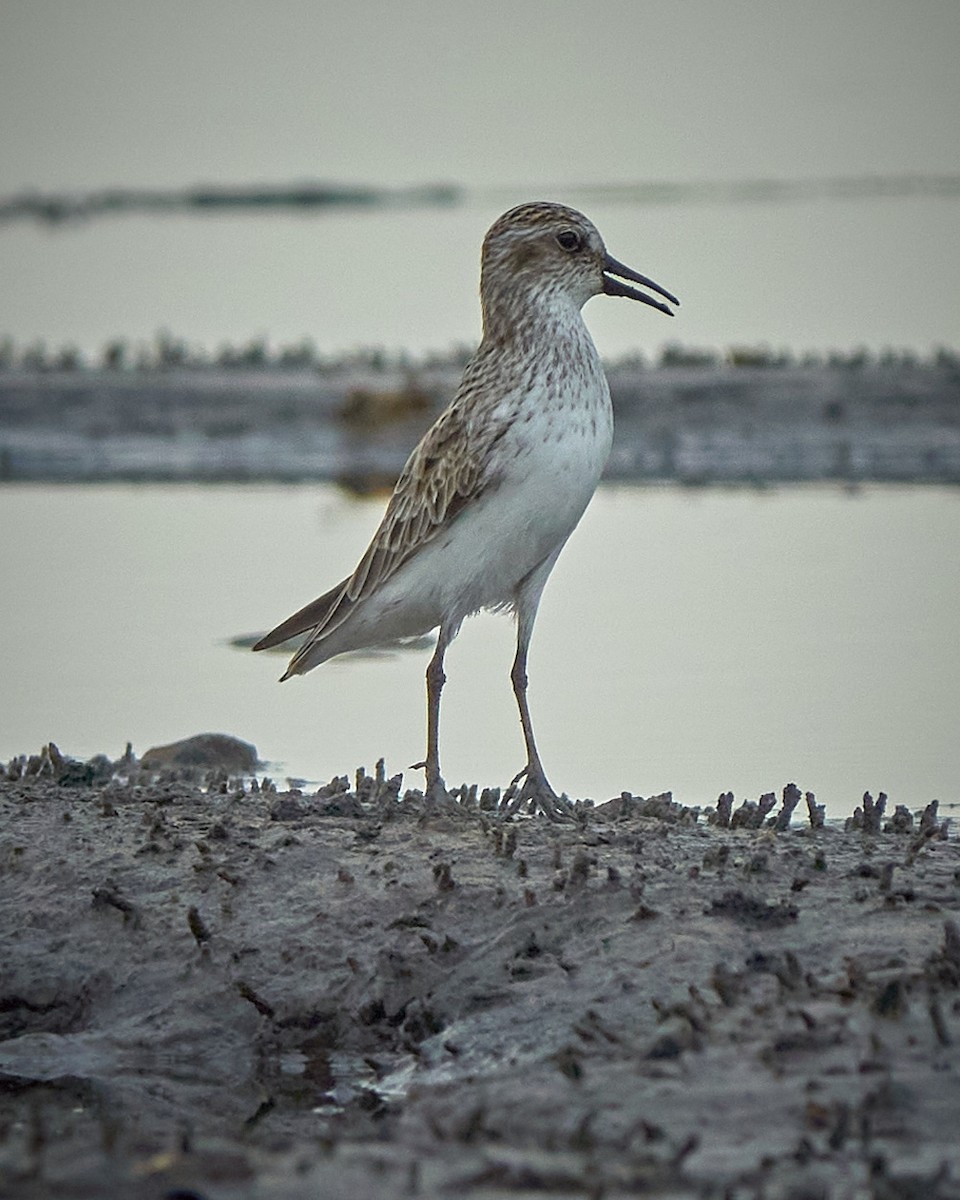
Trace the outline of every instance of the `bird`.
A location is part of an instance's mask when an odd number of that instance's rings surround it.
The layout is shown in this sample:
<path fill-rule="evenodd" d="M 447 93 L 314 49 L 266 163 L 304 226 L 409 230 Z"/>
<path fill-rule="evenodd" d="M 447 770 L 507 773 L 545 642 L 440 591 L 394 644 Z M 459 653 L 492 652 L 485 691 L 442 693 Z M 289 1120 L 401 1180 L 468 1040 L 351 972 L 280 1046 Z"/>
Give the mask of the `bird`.
<path fill-rule="evenodd" d="M 261 651 L 306 634 L 280 681 L 307 672 L 339 654 L 439 630 L 426 673 L 427 717 L 426 758 L 415 766 L 425 770 L 426 796 L 435 800 L 448 797 L 439 758 L 440 697 L 445 682 L 444 655 L 465 619 L 481 610 L 512 611 L 517 621 L 516 653 L 510 674 L 528 760 L 513 780 L 513 812 L 527 806 L 556 821 L 570 820 L 574 807 L 550 785 L 538 752 L 528 702 L 527 656 L 541 596 L 550 573 L 598 485 L 612 446 L 613 418 L 608 382 L 580 310 L 595 295 L 632 298 L 671 316 L 679 300 L 660 285 L 610 256 L 595 225 L 580 212 L 561 203 L 538 201 L 512 207 L 491 225 L 482 243 L 480 286 L 482 337 L 453 398 L 408 457 L 374 536 L 353 573 L 264 635 L 252 648 Z"/>

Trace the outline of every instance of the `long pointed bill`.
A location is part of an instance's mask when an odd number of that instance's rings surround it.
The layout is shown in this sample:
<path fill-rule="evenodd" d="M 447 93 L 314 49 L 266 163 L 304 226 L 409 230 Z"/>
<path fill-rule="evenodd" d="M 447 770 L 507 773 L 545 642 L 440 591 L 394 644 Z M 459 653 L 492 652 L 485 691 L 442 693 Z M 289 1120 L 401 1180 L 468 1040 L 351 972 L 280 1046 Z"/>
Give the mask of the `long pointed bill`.
<path fill-rule="evenodd" d="M 679 307 L 680 302 L 677 298 L 650 279 L 619 262 L 608 254 L 604 260 L 604 294 L 629 298 L 643 302 L 670 316 L 674 315 L 671 309 L 661 302 L 623 282 L 622 279 L 631 280 L 657 293 Z M 612 278 L 617 275 L 622 278 Z"/>

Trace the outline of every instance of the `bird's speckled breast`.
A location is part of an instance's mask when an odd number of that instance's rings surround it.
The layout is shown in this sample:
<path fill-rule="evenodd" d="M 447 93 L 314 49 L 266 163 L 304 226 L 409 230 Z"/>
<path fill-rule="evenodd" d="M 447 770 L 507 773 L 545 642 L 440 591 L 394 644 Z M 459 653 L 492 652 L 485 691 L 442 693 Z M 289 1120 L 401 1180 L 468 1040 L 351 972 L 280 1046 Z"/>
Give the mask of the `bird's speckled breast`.
<path fill-rule="evenodd" d="M 497 442 L 490 486 L 457 520 L 461 535 L 458 592 L 470 611 L 509 602 L 520 580 L 562 546 L 577 525 L 598 484 L 610 452 L 614 427 L 608 385 L 591 341 L 587 354 L 580 354 L 577 370 L 535 370 L 502 398 L 497 416 L 508 416 L 507 426 Z"/>

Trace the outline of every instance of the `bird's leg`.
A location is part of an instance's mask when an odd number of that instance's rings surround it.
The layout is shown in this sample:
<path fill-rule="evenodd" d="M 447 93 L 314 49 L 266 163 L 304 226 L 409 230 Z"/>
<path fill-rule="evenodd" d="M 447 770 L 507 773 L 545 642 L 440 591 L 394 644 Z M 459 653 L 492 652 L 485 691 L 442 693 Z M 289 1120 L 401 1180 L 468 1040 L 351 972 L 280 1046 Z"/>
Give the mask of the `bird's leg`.
<path fill-rule="evenodd" d="M 551 820 L 564 821 L 572 819 L 572 807 L 566 799 L 557 796 L 547 779 L 537 750 L 527 698 L 528 677 L 526 669 L 528 649 L 536 608 L 530 614 L 521 608 L 518 612 L 518 626 L 517 649 L 511 673 L 511 680 L 518 707 L 527 755 L 527 765 L 513 780 L 514 785 L 522 778 L 524 782 L 510 809 L 514 813 L 526 800 L 532 800 Z"/>
<path fill-rule="evenodd" d="M 527 697 L 528 679 L 526 667 L 527 659 L 527 647 L 520 644 L 518 638 L 518 646 L 511 673 L 511 680 L 518 707 L 527 755 L 527 765 L 517 776 L 515 782 L 525 777 L 528 785 L 536 782 L 549 788 L 536 745 Z"/>
<path fill-rule="evenodd" d="M 428 665 L 426 673 L 427 705 L 427 756 L 424 764 L 426 776 L 426 797 L 434 799 L 447 799 L 447 791 L 440 772 L 439 757 L 439 717 L 441 692 L 446 679 L 443 669 L 443 660 L 446 648 L 453 635 L 441 624 L 436 649 Z"/>

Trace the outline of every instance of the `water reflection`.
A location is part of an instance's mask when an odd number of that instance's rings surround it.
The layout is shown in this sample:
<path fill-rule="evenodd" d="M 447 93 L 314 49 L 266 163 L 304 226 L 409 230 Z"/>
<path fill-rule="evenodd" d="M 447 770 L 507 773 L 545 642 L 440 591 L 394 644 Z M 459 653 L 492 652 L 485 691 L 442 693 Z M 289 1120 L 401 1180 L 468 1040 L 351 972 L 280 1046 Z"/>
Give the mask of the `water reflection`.
<path fill-rule="evenodd" d="M 960 495 L 947 489 L 873 488 L 850 495 L 831 487 L 768 491 L 602 488 L 560 560 L 544 597 L 530 658 L 531 691 L 545 765 L 558 788 L 602 800 L 627 789 L 643 795 L 671 789 L 683 803 L 712 803 L 723 789 L 751 798 L 795 780 L 838 816 L 850 812 L 866 788 L 909 806 L 956 801 L 960 761 L 955 717 L 960 707 Z M 119 753 L 129 738 L 137 751 L 203 730 L 226 731 L 254 742 L 275 771 L 321 780 L 385 756 L 391 773 L 422 757 L 425 651 L 334 662 L 280 687 L 280 660 L 230 649 L 230 637 L 262 630 L 348 572 L 380 517 L 382 501 L 351 501 L 330 487 L 91 487 L 0 488 L 0 552 L 6 567 L 0 652 L 5 683 L 0 700 L 0 756 L 34 750 L 51 738 L 68 754 Z M 504 618 L 483 616 L 468 622 L 448 655 L 442 750 L 447 781 L 505 785 L 524 761 L 509 681 L 513 628 Z"/>

